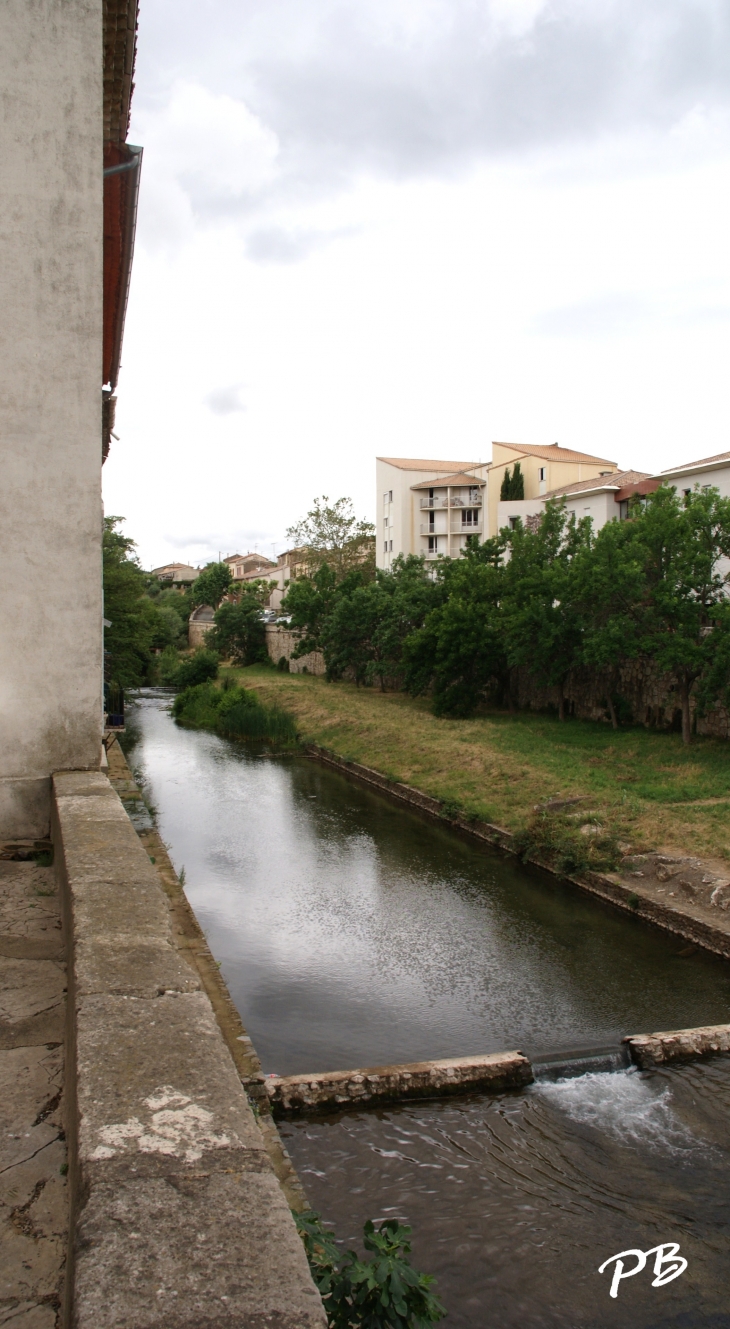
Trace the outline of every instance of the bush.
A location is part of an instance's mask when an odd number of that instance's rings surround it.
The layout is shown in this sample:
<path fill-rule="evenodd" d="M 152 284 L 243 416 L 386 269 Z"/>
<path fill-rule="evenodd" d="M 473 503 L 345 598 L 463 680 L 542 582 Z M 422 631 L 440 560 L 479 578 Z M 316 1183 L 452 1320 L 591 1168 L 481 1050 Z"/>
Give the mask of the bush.
<path fill-rule="evenodd" d="M 180 662 L 171 679 L 172 685 L 183 690 L 216 678 L 218 673 L 218 656 L 211 650 L 201 647 L 195 651 L 193 655 L 185 658 Z"/>
<path fill-rule="evenodd" d="M 222 690 L 209 681 L 198 684 L 179 693 L 173 704 L 173 714 L 178 721 L 188 727 L 209 729 L 226 737 L 265 740 L 291 745 L 297 741 L 296 725 L 292 717 L 279 706 L 264 706 L 254 692 L 239 687 L 226 678 Z"/>
<path fill-rule="evenodd" d="M 394 1219 L 385 1220 L 376 1231 L 371 1220 L 365 1224 L 363 1240 L 366 1251 L 372 1252 L 372 1259 L 360 1260 L 354 1251 L 340 1252 L 331 1232 L 324 1228 L 320 1216 L 311 1211 L 295 1214 L 297 1227 L 304 1244 L 312 1275 L 322 1296 L 330 1329 L 421 1329 L 442 1319 L 446 1312 L 432 1289 L 434 1277 L 418 1273 L 411 1265 L 407 1257 L 411 1248 L 408 1240 L 411 1230 Z"/>
<path fill-rule="evenodd" d="M 536 858 L 552 864 L 561 872 L 567 874 L 579 873 L 586 870 L 611 871 L 617 866 L 622 856 L 615 836 L 596 827 L 595 834 L 583 834 L 575 821 L 560 813 L 542 811 L 535 814 L 526 827 L 515 835 L 515 848 L 523 859 Z"/>

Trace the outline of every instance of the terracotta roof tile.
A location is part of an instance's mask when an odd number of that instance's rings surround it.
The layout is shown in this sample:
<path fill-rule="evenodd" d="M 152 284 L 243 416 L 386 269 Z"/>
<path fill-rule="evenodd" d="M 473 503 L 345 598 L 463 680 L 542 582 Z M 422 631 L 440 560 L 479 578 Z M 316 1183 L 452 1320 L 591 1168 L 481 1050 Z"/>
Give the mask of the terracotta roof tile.
<path fill-rule="evenodd" d="M 442 461 L 385 457 L 379 457 L 376 459 L 402 470 L 417 470 L 450 473 L 465 471 L 483 463 L 476 462 Z"/>
<path fill-rule="evenodd" d="M 723 453 L 714 455 L 697 461 L 693 461 L 674 467 L 669 468 L 661 474 L 669 474 L 691 468 L 700 467 L 703 465 L 725 460 L 730 461 L 730 452 Z"/>
<path fill-rule="evenodd" d="M 639 482 L 649 478 L 649 473 L 644 473 L 632 470 L 626 471 L 617 471 L 605 476 L 594 477 L 590 479 L 555 488 L 545 495 L 546 498 L 576 493 L 603 488 L 619 489 Z"/>
<path fill-rule="evenodd" d="M 442 487 L 452 485 L 477 485 L 482 486 L 486 485 L 486 480 L 480 480 L 468 472 L 464 471 L 460 471 L 453 474 L 442 476 L 440 474 L 437 481 L 429 480 L 424 481 L 411 486 L 411 490 L 427 489 L 431 487 Z"/>
<path fill-rule="evenodd" d="M 578 462 L 593 464 L 603 464 L 613 467 L 617 466 L 615 462 L 588 454 L 561 447 L 557 445 L 537 446 L 496 442 L 495 446 L 509 448 L 518 455 L 534 456 L 543 460 Z"/>

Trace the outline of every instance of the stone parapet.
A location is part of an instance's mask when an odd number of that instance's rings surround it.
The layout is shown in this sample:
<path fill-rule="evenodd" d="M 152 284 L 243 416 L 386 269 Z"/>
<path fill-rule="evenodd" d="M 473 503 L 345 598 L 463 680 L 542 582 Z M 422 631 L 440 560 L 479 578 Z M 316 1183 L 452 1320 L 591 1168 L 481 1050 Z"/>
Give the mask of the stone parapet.
<path fill-rule="evenodd" d="M 189 1329 L 269 1325 L 278 1329 L 323 1329 L 327 1321 L 288 1207 L 273 1171 L 261 1132 L 194 965 L 174 944 L 170 908 L 150 859 L 105 774 L 76 772 L 54 775 L 54 838 L 65 903 L 65 932 L 69 940 L 68 1061 L 69 1096 L 68 1121 L 72 1207 L 68 1323 L 83 1329 Z"/>
<path fill-rule="evenodd" d="M 677 1061 L 688 1061 L 700 1058 L 730 1052 L 730 1024 L 660 1032 L 645 1035 L 627 1036 L 623 1041 L 628 1044 L 633 1062 L 643 1069 Z"/>
<path fill-rule="evenodd" d="M 534 1080 L 530 1061 L 517 1050 L 480 1056 L 426 1061 L 402 1065 L 391 1065 L 286 1077 L 270 1076 L 265 1081 L 273 1112 L 276 1117 L 332 1111 L 417 1099 L 431 1098 L 474 1092 L 498 1092 L 522 1087 Z"/>

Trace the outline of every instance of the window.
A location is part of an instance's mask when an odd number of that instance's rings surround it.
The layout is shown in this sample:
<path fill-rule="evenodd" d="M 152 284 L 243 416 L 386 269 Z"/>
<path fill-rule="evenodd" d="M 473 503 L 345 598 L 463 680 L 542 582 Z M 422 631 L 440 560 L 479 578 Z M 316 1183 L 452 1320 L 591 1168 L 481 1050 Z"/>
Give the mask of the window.
<path fill-rule="evenodd" d="M 433 500 L 434 496 L 434 490 L 433 488 L 429 488 L 428 494 L 429 498 L 429 500 Z"/>
<path fill-rule="evenodd" d="M 384 529 L 388 530 L 388 518 L 387 515 L 384 519 L 383 526 L 384 524 Z"/>
<path fill-rule="evenodd" d="M 389 491 L 388 496 L 388 502 L 391 503 L 393 502 L 393 491 Z"/>
<path fill-rule="evenodd" d="M 476 526 L 479 521 L 479 513 L 478 509 L 464 509 L 461 514 L 461 522 L 462 526 Z"/>
<path fill-rule="evenodd" d="M 547 475 L 547 467 L 539 467 L 539 479 L 542 483 L 542 481 L 546 481 Z"/>
<path fill-rule="evenodd" d="M 479 494 L 479 488 L 475 486 L 469 488 L 469 502 L 474 503 L 479 502 L 480 495 Z"/>
<path fill-rule="evenodd" d="M 520 522 L 519 516 L 511 516 L 509 519 L 509 523 L 510 529 L 516 529 Z"/>
<path fill-rule="evenodd" d="M 438 537 L 434 535 L 429 535 L 428 540 L 428 549 L 431 554 L 437 552 L 437 541 Z"/>
<path fill-rule="evenodd" d="M 393 543 L 392 538 L 389 542 L 389 551 L 392 552 L 393 547 Z"/>
<path fill-rule="evenodd" d="M 619 516 L 620 520 L 626 520 L 629 515 L 629 499 L 620 501 L 619 506 Z"/>
<path fill-rule="evenodd" d="M 387 539 L 384 543 L 384 553 L 386 553 L 387 555 L 388 549 L 388 542 Z"/>

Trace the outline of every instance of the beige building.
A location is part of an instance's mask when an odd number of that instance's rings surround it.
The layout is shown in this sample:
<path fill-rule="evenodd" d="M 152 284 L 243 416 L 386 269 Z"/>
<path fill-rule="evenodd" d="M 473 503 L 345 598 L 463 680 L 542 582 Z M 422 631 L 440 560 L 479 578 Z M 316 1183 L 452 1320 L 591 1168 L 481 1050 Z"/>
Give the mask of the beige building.
<path fill-rule="evenodd" d="M 376 561 L 378 568 L 389 569 L 398 554 L 420 554 L 430 561 L 442 557 L 456 557 L 462 552 L 470 535 L 476 535 L 482 540 L 491 537 L 512 520 L 542 513 L 545 495 L 553 488 L 596 479 L 616 473 L 617 463 L 555 445 L 540 447 L 494 442 L 491 462 L 440 461 L 380 457 L 376 459 Z M 499 495 L 507 468 L 512 473 L 518 461 L 523 475 L 525 498 L 502 505 Z"/>
<path fill-rule="evenodd" d="M 228 556 L 222 561 L 230 567 L 234 581 L 267 577 L 277 565 L 274 561 L 261 554 L 249 552 L 245 555 L 236 554 Z"/>
<path fill-rule="evenodd" d="M 157 576 L 160 582 L 177 587 L 192 584 L 198 577 L 200 569 L 187 565 L 175 562 L 153 569 L 151 575 Z"/>

